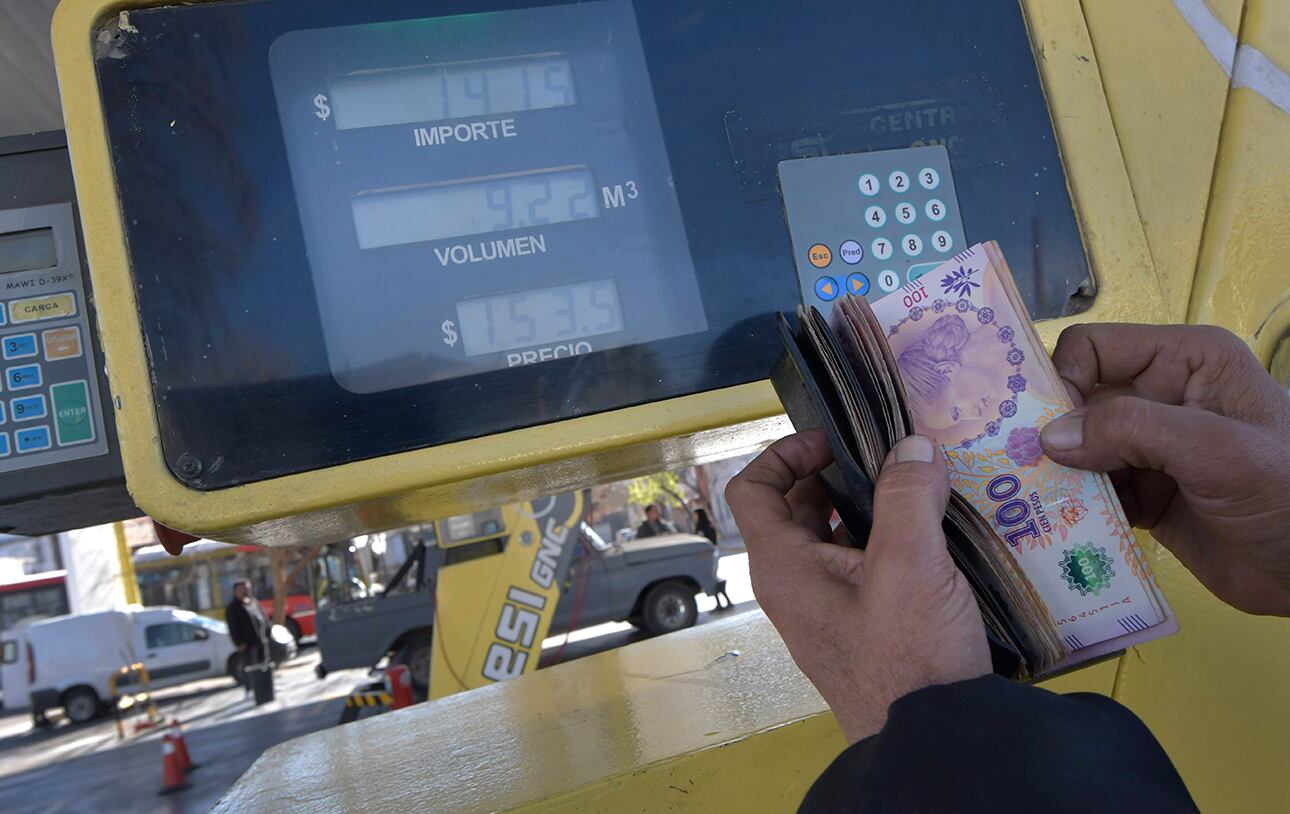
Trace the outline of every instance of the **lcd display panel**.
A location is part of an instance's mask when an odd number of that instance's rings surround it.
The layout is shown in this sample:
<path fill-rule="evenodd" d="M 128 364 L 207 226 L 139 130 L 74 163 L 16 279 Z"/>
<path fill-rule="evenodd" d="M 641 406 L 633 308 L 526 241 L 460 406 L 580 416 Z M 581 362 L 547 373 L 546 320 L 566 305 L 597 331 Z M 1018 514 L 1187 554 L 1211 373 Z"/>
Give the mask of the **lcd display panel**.
<path fill-rule="evenodd" d="M 0 234 L 0 274 L 14 272 L 48 268 L 57 265 L 57 257 L 55 237 L 52 228 L 40 228 Z"/>
<path fill-rule="evenodd" d="M 597 190 L 590 172 L 583 168 L 518 174 L 491 178 L 370 192 L 356 196 L 351 200 L 358 243 L 364 249 L 514 230 L 597 217 L 600 213 Z"/>
<path fill-rule="evenodd" d="M 476 60 L 447 64 L 371 70 L 336 77 L 329 82 L 337 129 L 341 130 L 534 110 L 573 105 L 576 101 L 569 60 L 561 54 L 541 54 L 509 58 Z"/>
<path fill-rule="evenodd" d="M 821 2 L 694 0 L 563 2 L 559 0 L 324 0 L 162 4 L 130 10 L 128 31 L 105 17 L 114 45 L 96 51 L 95 63 L 137 308 L 165 464 L 190 489 L 215 490 L 718 390 L 763 379 L 782 351 L 773 316 L 801 301 L 775 168 L 784 160 L 940 144 L 946 147 L 967 243 L 996 238 L 1006 252 L 1022 297 L 1038 319 L 1086 308 L 1095 291 L 1021 7 L 1015 3 Z M 463 235 L 479 217 L 450 212 L 439 225 L 423 226 L 424 212 L 404 213 L 399 234 L 361 244 L 354 206 L 361 197 L 408 191 L 405 201 L 425 206 L 421 192 L 507 178 L 524 179 L 575 171 L 589 172 L 598 215 L 545 224 L 544 187 L 511 188 L 515 226 Z M 567 292 L 578 298 L 577 333 L 609 322 L 578 287 L 612 279 L 622 327 L 568 340 Z M 860 206 L 851 240 L 869 243 Z M 849 268 L 836 244 L 833 269 Z M 431 194 L 430 212 L 448 199 Z"/>
<path fill-rule="evenodd" d="M 706 331 L 708 322 L 682 220 L 632 5 L 626 0 L 595 2 L 292 32 L 281 35 L 269 49 L 270 67 L 332 374 L 341 386 L 357 394 L 374 393 L 600 352 Z"/>

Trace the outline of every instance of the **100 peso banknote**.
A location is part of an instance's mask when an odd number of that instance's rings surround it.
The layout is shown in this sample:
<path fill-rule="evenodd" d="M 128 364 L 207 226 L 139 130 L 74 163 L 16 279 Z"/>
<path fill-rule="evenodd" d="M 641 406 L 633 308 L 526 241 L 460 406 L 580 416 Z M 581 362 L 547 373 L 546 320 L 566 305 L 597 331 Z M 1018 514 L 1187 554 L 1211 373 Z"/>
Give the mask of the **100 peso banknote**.
<path fill-rule="evenodd" d="M 1174 632 L 1177 627 L 1106 475 L 1063 467 L 1044 456 L 1038 440 L 1041 427 L 1074 407 L 1035 331 L 996 243 L 976 245 L 872 305 L 899 370 L 916 431 L 940 442 L 949 465 L 952 486 L 990 521 L 1045 604 L 1075 661 Z"/>

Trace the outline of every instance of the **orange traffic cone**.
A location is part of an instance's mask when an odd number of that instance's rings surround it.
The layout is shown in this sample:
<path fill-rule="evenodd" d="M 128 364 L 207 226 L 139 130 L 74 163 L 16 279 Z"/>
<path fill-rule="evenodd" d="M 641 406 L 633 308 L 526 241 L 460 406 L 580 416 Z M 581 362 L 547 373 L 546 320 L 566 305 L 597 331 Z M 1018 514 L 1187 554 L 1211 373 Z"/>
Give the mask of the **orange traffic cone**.
<path fill-rule="evenodd" d="M 185 781 L 184 772 L 171 735 L 167 732 L 162 739 L 163 769 L 163 787 L 158 793 L 163 795 L 189 788 L 190 784 Z"/>
<path fill-rule="evenodd" d="M 175 745 L 175 749 L 178 756 L 181 767 L 185 773 L 189 772 L 199 767 L 198 764 L 193 763 L 189 754 L 183 734 L 180 722 L 177 718 L 172 718 L 170 726 L 170 735 Z"/>

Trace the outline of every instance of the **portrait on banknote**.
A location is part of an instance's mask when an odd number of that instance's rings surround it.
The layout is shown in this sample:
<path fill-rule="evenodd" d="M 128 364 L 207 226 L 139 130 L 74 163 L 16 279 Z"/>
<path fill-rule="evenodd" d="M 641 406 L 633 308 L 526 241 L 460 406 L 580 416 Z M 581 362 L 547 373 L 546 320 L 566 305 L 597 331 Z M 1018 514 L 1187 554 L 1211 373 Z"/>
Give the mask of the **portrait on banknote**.
<path fill-rule="evenodd" d="M 1018 326 L 1008 324 L 1011 310 L 997 287 L 983 287 L 979 270 L 968 266 L 944 275 L 944 279 L 923 287 L 928 296 L 923 303 L 910 306 L 905 317 L 888 338 L 909 398 L 909 406 L 916 426 L 949 448 L 972 446 L 971 442 L 1007 431 L 1027 401 L 1052 402 L 1057 396 L 1043 377 L 1027 377 L 1023 371 L 1026 350 L 1019 346 Z"/>

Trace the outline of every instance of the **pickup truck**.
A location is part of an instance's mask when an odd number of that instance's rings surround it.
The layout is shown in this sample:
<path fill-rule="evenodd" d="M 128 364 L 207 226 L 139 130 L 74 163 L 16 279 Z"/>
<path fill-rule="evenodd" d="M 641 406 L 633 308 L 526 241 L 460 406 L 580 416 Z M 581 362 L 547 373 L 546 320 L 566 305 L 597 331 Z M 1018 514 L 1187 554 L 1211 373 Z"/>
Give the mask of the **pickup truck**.
<path fill-rule="evenodd" d="M 581 523 L 576 551 L 549 629 L 551 635 L 613 621 L 627 621 L 654 635 L 692 627 L 697 617 L 696 595 L 701 592 L 714 596 L 718 590 L 716 547 L 703 537 L 686 534 L 671 534 L 614 543 L 605 542 L 587 523 Z M 441 548 L 433 543 L 421 542 L 379 595 L 369 596 L 360 581 L 348 572 L 350 558 L 328 554 L 323 565 L 333 576 L 319 601 L 316 621 L 321 662 L 315 670 L 320 678 L 337 669 L 372 666 L 385 657 L 408 666 L 417 690 L 423 691 L 428 687 L 434 614 L 433 599 L 437 568 L 503 551 L 505 537 L 455 548 Z M 587 579 L 577 619 L 572 619 L 573 579 Z"/>

